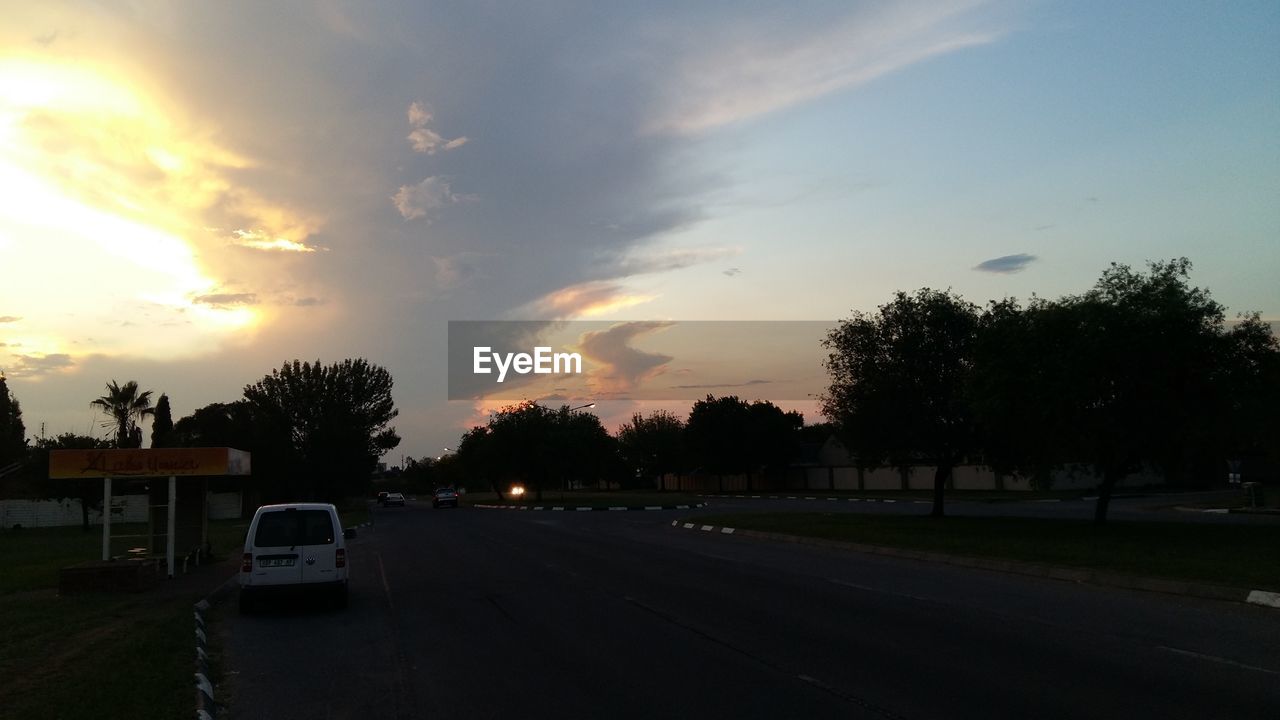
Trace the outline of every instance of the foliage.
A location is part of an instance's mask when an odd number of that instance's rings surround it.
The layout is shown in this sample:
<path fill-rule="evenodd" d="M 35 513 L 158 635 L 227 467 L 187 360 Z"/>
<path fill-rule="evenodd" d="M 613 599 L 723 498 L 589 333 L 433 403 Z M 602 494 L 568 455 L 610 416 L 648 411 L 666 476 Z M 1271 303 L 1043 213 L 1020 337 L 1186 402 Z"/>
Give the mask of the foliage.
<path fill-rule="evenodd" d="M 716 397 L 709 395 L 693 404 L 686 427 L 686 441 L 691 461 L 697 463 L 702 471 L 715 474 L 748 474 L 783 468 L 799 449 L 799 429 L 803 426 L 803 417 L 797 412 L 785 412 L 768 401 L 756 401 L 749 404 L 735 396 Z"/>
<path fill-rule="evenodd" d="M 109 418 L 102 423 L 102 427 L 115 429 L 115 448 L 141 448 L 142 432 L 138 424 L 142 419 L 154 413 L 150 400 L 152 391 L 139 392 L 137 381 L 129 381 L 122 385 L 113 380 L 106 385 L 107 393 L 90 402 L 91 406 L 99 408 Z"/>
<path fill-rule="evenodd" d="M 856 313 L 830 332 L 823 344 L 830 352 L 825 363 L 832 382 L 822 400 L 823 413 L 835 423 L 840 439 L 866 468 L 886 463 L 904 467 L 915 462 L 935 465 L 933 515 L 942 516 L 944 488 L 953 468 L 975 449 L 977 440 L 969 387 L 979 323 L 978 307 L 953 294 L 924 288 L 911 295 L 900 291 L 874 314 Z"/>
<path fill-rule="evenodd" d="M 0 472 L 13 463 L 24 461 L 26 453 L 25 427 L 19 402 L 9 390 L 5 376 L 0 373 Z"/>
<path fill-rule="evenodd" d="M 542 490 L 557 486 L 566 488 L 573 484 L 584 485 L 619 476 L 622 471 L 618 458 L 616 442 L 608 433 L 594 414 L 571 411 L 567 405 L 552 409 L 527 400 L 517 405 L 505 407 L 493 414 L 485 426 L 474 428 L 463 435 L 457 454 L 468 474 L 486 479 L 495 492 L 502 493 L 504 483 L 519 481 L 534 491 L 536 499 L 541 499 Z"/>
<path fill-rule="evenodd" d="M 1191 264 L 1186 258 L 1150 264 L 1147 274 L 1113 263 L 1089 292 L 1052 301 L 1035 299 L 1022 309 L 1013 300 L 993 304 L 984 316 L 975 394 L 991 460 L 996 466 L 1033 474 L 1071 461 L 1086 461 L 1102 478 L 1094 521 L 1105 522 L 1111 492 L 1120 479 L 1147 463 L 1159 467 L 1169 476 L 1183 471 L 1200 455 L 1221 454 L 1232 442 L 1232 407 L 1254 402 L 1251 387 L 1275 382 L 1275 340 L 1258 320 L 1247 321 L 1234 331 L 1225 330 L 1223 309 L 1206 290 L 1188 285 Z"/>
<path fill-rule="evenodd" d="M 49 450 L 75 450 L 108 449 L 114 446 L 112 441 L 68 432 L 49 438 L 38 438 L 31 455 L 31 474 L 41 491 L 39 495 L 43 497 L 74 498 L 80 501 L 82 513 L 82 531 L 90 531 L 89 514 L 91 510 L 102 511 L 102 485 L 89 480 L 71 479 L 49 480 Z"/>
<path fill-rule="evenodd" d="M 295 360 L 245 388 L 244 394 L 256 422 L 262 426 L 281 429 L 288 438 L 287 447 L 297 462 L 291 485 L 297 496 L 331 500 L 347 494 L 364 494 L 379 457 L 399 444 L 400 439 L 389 423 L 398 415 L 391 393 L 393 381 L 388 371 L 363 359 L 348 359 L 328 366 Z"/>
<path fill-rule="evenodd" d="M 154 410 L 151 435 L 151 447 L 167 447 L 168 435 L 173 431 L 173 423 L 169 399 L 167 394 L 161 394 Z"/>
<path fill-rule="evenodd" d="M 617 437 L 620 453 L 626 465 L 640 477 L 649 478 L 657 477 L 686 468 L 688 463 L 688 454 L 685 441 L 685 423 L 675 415 L 665 410 L 657 410 L 646 416 L 640 413 L 633 414 L 631 420 L 620 427 Z"/>

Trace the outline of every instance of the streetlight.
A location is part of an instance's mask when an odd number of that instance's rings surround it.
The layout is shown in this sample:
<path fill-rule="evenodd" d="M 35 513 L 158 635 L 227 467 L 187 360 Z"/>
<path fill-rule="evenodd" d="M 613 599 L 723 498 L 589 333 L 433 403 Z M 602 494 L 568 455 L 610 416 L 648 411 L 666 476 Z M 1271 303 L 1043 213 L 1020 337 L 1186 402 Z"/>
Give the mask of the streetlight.
<path fill-rule="evenodd" d="M 595 407 L 596 403 L 594 402 L 580 406 L 574 407 L 569 408 L 567 412 L 573 412 L 573 411 Z"/>

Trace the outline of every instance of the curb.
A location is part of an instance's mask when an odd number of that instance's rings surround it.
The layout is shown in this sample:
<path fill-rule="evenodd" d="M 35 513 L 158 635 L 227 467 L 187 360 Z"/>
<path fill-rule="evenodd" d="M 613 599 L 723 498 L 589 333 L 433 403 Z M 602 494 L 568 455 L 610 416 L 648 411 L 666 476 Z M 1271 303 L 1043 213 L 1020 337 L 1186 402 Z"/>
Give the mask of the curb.
<path fill-rule="evenodd" d="M 1128 575 L 1123 574 L 1009 560 L 999 560 L 829 540 L 792 535 L 709 525 L 673 520 L 672 527 L 721 535 L 734 535 L 907 559 L 926 561 L 1051 579 L 1136 590 L 1196 597 L 1204 599 L 1239 602 L 1280 609 L 1280 592 L 1265 591 Z"/>
<path fill-rule="evenodd" d="M 640 511 L 681 510 L 694 509 L 706 507 L 708 503 L 697 503 L 697 504 L 637 506 L 553 506 L 549 505 L 527 506 L 480 504 L 472 505 L 473 508 L 530 511 Z"/>
<path fill-rule="evenodd" d="M 194 615 L 196 660 L 194 677 L 196 688 L 196 717 L 200 720 L 212 720 L 217 714 L 217 707 L 214 697 L 214 687 L 210 678 L 207 649 L 207 630 L 204 615 L 213 605 L 230 593 L 237 577 L 232 576 L 205 598 L 195 604 L 193 610 Z"/>
<path fill-rule="evenodd" d="M 704 494 L 697 497 L 739 499 L 770 499 L 816 501 L 815 500 L 876 503 L 931 504 L 932 500 L 921 500 L 909 498 L 897 499 L 842 497 L 807 495 L 772 495 L 754 494 L 750 495 L 736 494 Z"/>

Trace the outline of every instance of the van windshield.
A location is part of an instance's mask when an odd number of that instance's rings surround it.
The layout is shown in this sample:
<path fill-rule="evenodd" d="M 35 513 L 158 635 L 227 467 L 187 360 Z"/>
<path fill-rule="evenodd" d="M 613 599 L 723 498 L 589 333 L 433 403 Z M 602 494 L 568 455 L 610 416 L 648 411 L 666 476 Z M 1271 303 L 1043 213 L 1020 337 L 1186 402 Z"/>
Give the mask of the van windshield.
<path fill-rule="evenodd" d="M 329 512 L 324 510 L 282 510 L 264 513 L 260 518 L 253 544 L 258 547 L 274 547 L 333 544 L 335 539 L 335 532 Z"/>

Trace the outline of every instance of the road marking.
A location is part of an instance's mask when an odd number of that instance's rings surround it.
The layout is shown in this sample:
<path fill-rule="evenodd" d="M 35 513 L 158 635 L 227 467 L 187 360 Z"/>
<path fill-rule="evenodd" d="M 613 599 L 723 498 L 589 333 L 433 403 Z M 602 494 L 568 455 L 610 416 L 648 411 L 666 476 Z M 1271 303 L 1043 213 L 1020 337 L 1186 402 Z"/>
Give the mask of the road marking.
<path fill-rule="evenodd" d="M 1203 513 L 1218 514 L 1226 514 L 1230 511 L 1225 508 L 1216 508 L 1212 509 L 1206 509 L 1202 511 Z"/>
<path fill-rule="evenodd" d="M 940 601 L 932 598 L 865 585 L 845 581 L 833 578 L 827 578 L 828 582 L 838 585 L 853 589 L 898 597 L 906 598 L 918 601 L 934 604 L 940 604 Z"/>
<path fill-rule="evenodd" d="M 576 510 L 579 511 L 589 511 L 593 508 L 589 507 L 577 507 Z"/>
<path fill-rule="evenodd" d="M 1157 646 L 1157 649 L 1168 651 L 1173 653 L 1240 668 L 1273 675 L 1280 675 L 1280 671 L 1244 664 L 1224 658 L 1181 649 L 1164 646 Z"/>
<path fill-rule="evenodd" d="M 898 502 L 896 500 L 888 499 L 884 499 L 880 501 L 886 503 L 894 503 Z"/>
<path fill-rule="evenodd" d="M 803 499 L 808 500 L 815 500 L 818 498 L 814 497 L 806 497 Z"/>
<path fill-rule="evenodd" d="M 394 606 L 388 581 L 385 573 L 385 569 L 380 551 L 377 555 L 379 571 L 389 607 L 394 611 Z"/>
<path fill-rule="evenodd" d="M 735 528 L 727 527 L 721 529 L 721 533 L 724 534 L 732 534 L 735 532 Z"/>
<path fill-rule="evenodd" d="M 660 506 L 645 506 L 644 510 L 648 511 L 653 510 L 660 510 L 663 508 Z M 673 524 L 675 524 L 674 522 L 673 520 Z"/>
<path fill-rule="evenodd" d="M 553 511 L 562 511 L 566 508 L 560 506 L 551 507 Z"/>
<path fill-rule="evenodd" d="M 691 523 L 684 523 L 683 528 L 688 529 L 692 529 L 696 526 L 695 525 Z"/>
<path fill-rule="evenodd" d="M 710 531 L 714 529 L 713 526 L 709 525 L 702 525 L 700 529 L 703 531 Z"/>
<path fill-rule="evenodd" d="M 615 506 L 607 508 L 611 511 L 624 511 L 628 508 L 620 506 L 619 506 Z"/>

